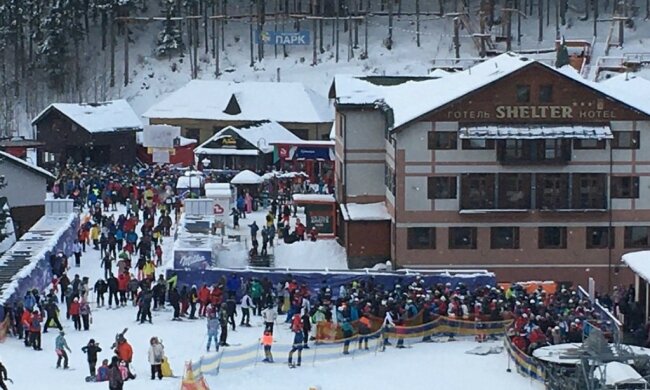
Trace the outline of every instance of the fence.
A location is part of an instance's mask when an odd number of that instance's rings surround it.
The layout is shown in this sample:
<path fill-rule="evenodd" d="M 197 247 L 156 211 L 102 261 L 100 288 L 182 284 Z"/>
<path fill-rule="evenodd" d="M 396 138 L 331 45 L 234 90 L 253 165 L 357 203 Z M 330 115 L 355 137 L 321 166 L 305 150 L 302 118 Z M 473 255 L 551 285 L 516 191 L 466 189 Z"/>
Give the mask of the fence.
<path fill-rule="evenodd" d="M 302 351 L 302 358 L 303 364 L 315 364 L 320 362 L 338 359 L 353 359 L 358 356 L 365 356 L 378 352 L 383 346 L 383 339 L 401 340 L 405 345 L 420 342 L 425 338 L 437 335 L 452 336 L 468 336 L 480 334 L 491 335 L 500 335 L 505 333 L 505 329 L 511 324 L 511 320 L 491 322 L 481 322 L 462 320 L 446 317 L 437 317 L 433 321 L 423 324 L 411 326 L 399 326 L 389 329 L 381 328 L 382 319 L 377 317 L 371 317 L 371 333 L 366 335 L 357 334 L 346 339 L 339 338 L 340 330 L 336 327 L 336 336 L 332 339 L 320 339 L 310 345 L 310 348 Z M 201 356 L 199 360 L 191 363 L 191 369 L 195 379 L 199 379 L 204 375 L 217 375 L 221 370 L 238 369 L 256 365 L 261 359 L 263 355 L 263 347 L 257 343 L 237 348 L 222 348 L 219 352 Z M 275 361 L 287 361 L 289 352 L 292 348 L 292 344 L 273 344 L 272 351 Z M 315 334 L 327 334 L 322 329 L 326 327 L 333 327 L 332 323 L 319 323 Z M 369 350 L 363 349 L 360 341 L 369 338 Z M 350 343 L 349 355 L 342 354 L 344 343 Z M 421 314 L 415 317 L 415 321 L 421 321 Z"/>
<path fill-rule="evenodd" d="M 509 357 L 514 361 L 517 372 L 524 376 L 540 382 L 544 383 L 545 379 L 545 373 L 542 366 L 538 365 L 535 358 L 526 354 L 514 345 L 509 337 L 505 337 L 504 344 Z"/>

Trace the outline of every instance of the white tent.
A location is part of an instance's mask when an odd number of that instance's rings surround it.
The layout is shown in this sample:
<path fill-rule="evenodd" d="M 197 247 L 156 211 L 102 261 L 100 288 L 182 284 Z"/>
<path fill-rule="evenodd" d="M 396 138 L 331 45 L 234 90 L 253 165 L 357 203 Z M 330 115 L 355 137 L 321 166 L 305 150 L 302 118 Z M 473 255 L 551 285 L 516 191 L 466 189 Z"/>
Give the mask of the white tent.
<path fill-rule="evenodd" d="M 249 170 L 243 170 L 233 177 L 230 184 L 240 185 L 244 184 L 242 185 L 259 184 L 263 182 L 263 178 L 253 172 Z"/>

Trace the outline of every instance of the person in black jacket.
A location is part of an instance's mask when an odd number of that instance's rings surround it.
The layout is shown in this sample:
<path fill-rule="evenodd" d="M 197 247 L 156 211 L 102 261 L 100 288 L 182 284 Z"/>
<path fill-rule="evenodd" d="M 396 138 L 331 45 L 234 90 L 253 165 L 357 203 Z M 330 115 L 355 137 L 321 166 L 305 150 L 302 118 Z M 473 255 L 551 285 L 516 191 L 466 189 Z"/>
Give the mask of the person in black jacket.
<path fill-rule="evenodd" d="M 220 339 L 219 346 L 230 346 L 227 342 L 228 326 L 228 312 L 225 301 L 221 306 L 219 312 L 219 320 L 221 329 L 220 330 Z"/>
<path fill-rule="evenodd" d="M 231 294 L 226 301 L 226 307 L 228 318 L 228 322 L 230 322 L 233 331 L 237 330 L 236 329 L 236 325 L 235 318 L 237 316 L 236 309 L 236 305 L 237 303 L 235 299 L 234 295 Z"/>
<path fill-rule="evenodd" d="M 96 301 L 97 307 L 101 307 L 104 306 L 105 302 L 104 295 L 106 292 L 108 288 L 107 283 L 102 279 L 98 279 L 94 286 L 94 291 L 96 294 Z"/>
<path fill-rule="evenodd" d="M 169 292 L 169 300 L 170 304 L 173 308 L 173 320 L 179 321 L 180 320 L 180 295 L 176 287 L 173 287 Z"/>
<path fill-rule="evenodd" d="M 58 307 L 53 299 L 49 299 L 45 306 L 45 310 L 47 315 L 47 319 L 45 323 L 43 332 L 46 333 L 48 328 L 51 326 L 56 326 L 60 330 L 64 329 L 63 328 L 58 318 Z"/>
<path fill-rule="evenodd" d="M 81 348 L 82 352 L 86 353 L 88 361 L 89 367 L 90 376 L 95 378 L 96 374 L 97 354 L 102 351 L 101 346 L 100 348 L 99 343 L 95 343 L 95 339 L 90 339 L 87 345 Z"/>
<path fill-rule="evenodd" d="M 6 369 L 2 363 L 1 361 L 0 363 L 0 389 L 5 390 L 9 390 L 4 382 L 6 381 L 9 381 L 8 376 L 7 370 Z"/>
<path fill-rule="evenodd" d="M 108 303 L 109 309 L 112 305 L 113 299 L 114 297 L 116 306 L 117 307 L 119 307 L 118 290 L 118 282 L 116 277 L 111 273 L 107 281 L 109 296 Z"/>

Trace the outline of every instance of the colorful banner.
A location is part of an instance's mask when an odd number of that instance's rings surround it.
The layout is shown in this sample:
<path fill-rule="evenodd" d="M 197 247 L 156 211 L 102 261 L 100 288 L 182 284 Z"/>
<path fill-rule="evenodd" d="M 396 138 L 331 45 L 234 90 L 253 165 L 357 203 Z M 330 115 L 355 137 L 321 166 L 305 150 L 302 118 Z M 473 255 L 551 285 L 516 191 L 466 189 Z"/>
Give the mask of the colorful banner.
<path fill-rule="evenodd" d="M 509 356 L 514 361 L 518 373 L 522 375 L 541 382 L 544 383 L 545 374 L 542 366 L 538 365 L 535 358 L 526 354 L 515 346 L 511 341 L 510 337 L 505 337 L 504 342 L 505 347 Z"/>
<path fill-rule="evenodd" d="M 486 285 L 494 286 L 496 282 L 494 274 L 490 273 L 480 273 L 468 275 L 444 273 L 428 273 L 410 269 L 408 274 L 397 272 L 385 272 L 377 273 L 362 271 L 343 271 L 337 272 L 289 270 L 283 269 L 266 269 L 262 270 L 246 269 L 221 269 L 191 270 L 177 269 L 167 271 L 167 278 L 177 275 L 179 287 L 183 285 L 189 286 L 194 285 L 200 286 L 203 284 L 212 285 L 218 282 L 224 274 L 227 278 L 233 273 L 246 280 L 255 277 L 259 279 L 266 277 L 275 285 L 279 282 L 283 282 L 290 278 L 294 279 L 300 284 L 305 283 L 315 295 L 325 283 L 334 291 L 338 291 L 341 285 L 348 285 L 353 282 L 368 281 L 372 278 L 376 284 L 380 284 L 391 287 L 398 283 L 404 286 L 414 282 L 418 276 L 422 279 L 425 285 L 445 284 L 450 283 L 453 287 L 462 282 L 470 291 Z"/>
<path fill-rule="evenodd" d="M 204 270 L 212 265 L 212 252 L 207 250 L 176 249 L 174 249 L 174 269 Z"/>

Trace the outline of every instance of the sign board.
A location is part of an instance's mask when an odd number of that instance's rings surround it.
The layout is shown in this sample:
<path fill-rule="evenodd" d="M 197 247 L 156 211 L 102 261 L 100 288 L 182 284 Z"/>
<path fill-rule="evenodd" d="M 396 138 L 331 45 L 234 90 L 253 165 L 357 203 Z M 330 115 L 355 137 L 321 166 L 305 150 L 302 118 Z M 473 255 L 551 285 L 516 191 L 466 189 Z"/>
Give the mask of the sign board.
<path fill-rule="evenodd" d="M 308 31 L 291 32 L 269 31 L 261 31 L 257 36 L 257 44 L 282 45 L 310 45 L 310 32 Z"/>
<path fill-rule="evenodd" d="M 211 251 L 205 250 L 177 249 L 179 250 L 174 250 L 174 269 L 204 270 L 212 265 L 212 255 Z"/>
<path fill-rule="evenodd" d="M 221 146 L 224 148 L 236 148 L 237 146 L 237 140 L 232 136 L 226 136 L 222 138 L 221 139 Z"/>
<path fill-rule="evenodd" d="M 177 126 L 161 125 L 145 125 L 142 134 L 142 146 L 149 148 L 166 148 L 170 149 L 174 148 L 174 140 L 180 137 L 181 128 Z"/>
<path fill-rule="evenodd" d="M 328 205 L 306 205 L 305 208 L 307 231 L 311 230 L 312 226 L 316 228 L 319 234 L 334 234 L 333 223 L 332 206 Z"/>
<path fill-rule="evenodd" d="M 152 162 L 158 164 L 166 164 L 170 162 L 170 153 L 168 149 L 157 148 L 153 148 L 152 155 Z"/>

